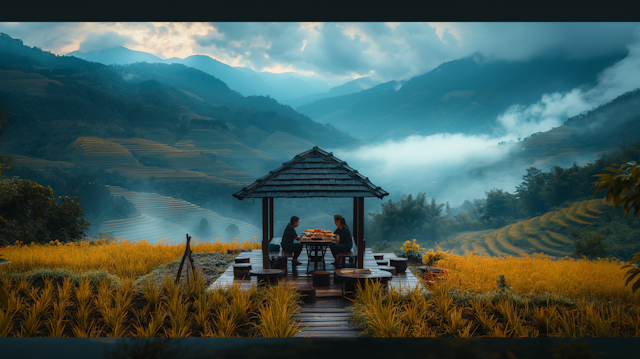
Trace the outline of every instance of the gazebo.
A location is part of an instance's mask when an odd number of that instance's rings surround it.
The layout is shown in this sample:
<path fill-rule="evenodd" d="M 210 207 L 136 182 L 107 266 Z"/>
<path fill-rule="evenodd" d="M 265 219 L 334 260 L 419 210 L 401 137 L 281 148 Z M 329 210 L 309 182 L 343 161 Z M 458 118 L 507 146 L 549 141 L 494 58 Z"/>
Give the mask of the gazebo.
<path fill-rule="evenodd" d="M 381 199 L 389 193 L 372 183 L 368 178 L 363 176 L 345 162 L 335 157 L 332 152 L 327 152 L 315 146 L 311 149 L 295 156 L 292 160 L 285 162 L 279 167 L 233 195 L 240 200 L 247 198 L 262 198 L 262 224 L 263 232 L 262 245 L 263 269 L 269 269 L 269 256 L 268 245 L 273 237 L 274 229 L 274 211 L 273 198 L 301 198 L 320 197 L 353 198 L 353 220 L 350 228 L 358 250 L 357 263 L 357 268 L 363 268 L 365 248 L 363 235 L 364 229 L 364 197 L 376 197 Z"/>

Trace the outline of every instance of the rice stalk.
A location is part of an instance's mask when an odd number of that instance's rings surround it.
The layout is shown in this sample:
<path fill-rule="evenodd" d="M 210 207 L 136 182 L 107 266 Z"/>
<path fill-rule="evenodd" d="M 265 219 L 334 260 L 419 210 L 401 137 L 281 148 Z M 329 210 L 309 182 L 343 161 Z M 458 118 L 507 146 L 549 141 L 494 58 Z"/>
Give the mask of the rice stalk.
<path fill-rule="evenodd" d="M 167 299 L 168 313 L 171 325 L 171 328 L 164 330 L 167 337 L 185 337 L 189 336 L 191 332 L 190 329 L 191 323 L 188 310 L 189 305 L 188 301 L 183 300 L 181 293 L 178 291 L 174 291 Z"/>
<path fill-rule="evenodd" d="M 161 286 L 158 285 L 155 280 L 148 277 L 144 280 L 142 284 L 143 292 L 144 296 L 147 301 L 150 308 L 155 308 L 158 303 L 160 299 L 161 291 Z"/>
<path fill-rule="evenodd" d="M 146 306 L 139 312 L 137 316 L 137 323 L 133 323 L 133 336 L 138 337 L 155 337 L 157 333 L 162 326 L 167 315 L 166 311 L 161 304 L 157 304 L 155 309 L 153 313 L 149 316 L 150 318 L 149 322 L 145 324 L 144 318 L 147 316 L 148 311 L 148 306 Z"/>

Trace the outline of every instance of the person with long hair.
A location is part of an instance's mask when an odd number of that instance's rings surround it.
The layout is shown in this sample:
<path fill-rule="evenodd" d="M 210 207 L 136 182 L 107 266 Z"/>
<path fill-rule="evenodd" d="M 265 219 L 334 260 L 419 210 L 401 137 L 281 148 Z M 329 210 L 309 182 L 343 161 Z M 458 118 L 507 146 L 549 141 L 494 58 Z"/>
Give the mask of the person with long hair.
<path fill-rule="evenodd" d="M 296 215 L 290 218 L 290 222 L 285 229 L 282 238 L 281 243 L 283 251 L 289 252 L 293 253 L 292 265 L 298 265 L 302 264 L 297 260 L 304 246 L 300 243 L 294 243 L 294 240 L 299 240 L 300 238 L 296 233 L 295 229 L 299 224 L 299 219 Z"/>
<path fill-rule="evenodd" d="M 353 245 L 353 241 L 351 233 L 349 228 L 344 218 L 340 215 L 334 215 L 334 224 L 338 227 L 334 232 L 337 236 L 337 243 L 329 247 L 334 257 L 334 261 L 332 264 L 334 265 L 338 263 L 337 254 L 339 253 L 350 252 Z"/>

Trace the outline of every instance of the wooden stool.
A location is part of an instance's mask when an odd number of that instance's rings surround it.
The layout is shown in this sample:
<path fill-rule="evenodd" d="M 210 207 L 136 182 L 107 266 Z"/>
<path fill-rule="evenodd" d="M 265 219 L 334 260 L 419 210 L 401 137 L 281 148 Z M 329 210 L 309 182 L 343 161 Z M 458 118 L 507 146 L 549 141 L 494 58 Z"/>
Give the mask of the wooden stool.
<path fill-rule="evenodd" d="M 384 255 L 382 254 L 373 254 L 375 260 L 382 260 L 384 259 Z"/>
<path fill-rule="evenodd" d="M 237 257 L 234 259 L 236 264 L 245 263 L 250 263 L 250 257 Z"/>
<path fill-rule="evenodd" d="M 283 276 L 283 271 L 280 269 L 260 269 L 258 270 L 253 270 L 250 272 L 252 276 L 253 275 L 257 276 L 258 286 L 270 285 L 274 285 L 278 284 L 279 278 Z"/>
<path fill-rule="evenodd" d="M 392 266 L 384 265 L 383 266 L 379 266 L 378 269 L 386 271 L 391 273 L 392 274 L 396 274 L 396 268 Z"/>
<path fill-rule="evenodd" d="M 387 260 L 376 260 L 376 262 L 378 265 L 379 266 L 384 266 L 388 265 L 389 261 Z"/>
<path fill-rule="evenodd" d="M 394 266 L 396 269 L 396 273 L 403 273 L 405 272 L 407 268 L 408 260 L 407 258 L 391 258 L 389 261 L 389 265 Z"/>
<path fill-rule="evenodd" d="M 304 286 L 306 287 L 298 287 L 297 289 L 301 296 L 301 300 L 305 303 L 309 304 L 310 303 L 315 303 L 316 301 L 316 290 L 315 288 Z"/>
<path fill-rule="evenodd" d="M 252 268 L 252 265 L 248 263 L 240 263 L 238 264 L 234 264 L 233 267 L 234 273 L 234 277 L 242 277 L 247 276 L 249 275 Z"/>
<path fill-rule="evenodd" d="M 330 272 L 326 271 L 314 271 L 312 274 L 312 278 L 313 286 L 316 287 L 326 287 L 330 285 Z"/>

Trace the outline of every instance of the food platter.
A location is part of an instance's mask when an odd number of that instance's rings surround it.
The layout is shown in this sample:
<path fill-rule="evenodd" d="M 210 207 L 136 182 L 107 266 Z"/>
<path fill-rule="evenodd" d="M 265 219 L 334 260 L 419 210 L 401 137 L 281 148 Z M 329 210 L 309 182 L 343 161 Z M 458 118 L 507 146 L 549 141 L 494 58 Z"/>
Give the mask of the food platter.
<path fill-rule="evenodd" d="M 335 239 L 336 235 L 330 230 L 323 230 L 318 228 L 316 229 L 307 229 L 303 231 L 303 240 L 331 240 Z"/>

